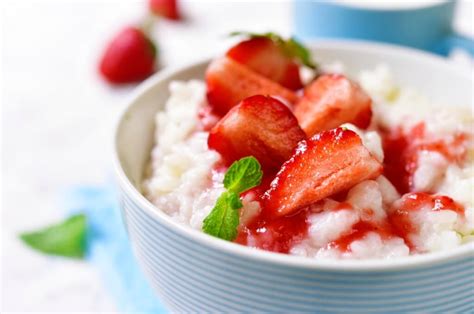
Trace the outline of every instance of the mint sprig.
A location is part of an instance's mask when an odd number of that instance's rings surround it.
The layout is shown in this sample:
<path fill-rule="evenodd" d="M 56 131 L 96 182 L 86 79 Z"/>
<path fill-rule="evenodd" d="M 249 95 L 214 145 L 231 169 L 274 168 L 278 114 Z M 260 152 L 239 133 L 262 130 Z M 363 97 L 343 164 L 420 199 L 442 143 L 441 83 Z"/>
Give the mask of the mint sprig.
<path fill-rule="evenodd" d="M 215 206 L 208 216 L 203 220 L 203 231 L 206 233 L 225 240 L 231 241 L 235 239 L 237 235 L 237 228 L 239 224 L 239 209 L 243 206 L 237 193 L 226 191 L 225 190 L 217 200 Z"/>
<path fill-rule="evenodd" d="M 229 36 L 244 36 L 250 38 L 267 38 L 271 40 L 281 47 L 283 50 L 289 57 L 297 59 L 300 63 L 316 71 L 317 65 L 312 59 L 310 51 L 301 43 L 293 37 L 286 40 L 279 35 L 273 32 L 259 33 L 248 32 L 242 31 L 231 32 Z"/>
<path fill-rule="evenodd" d="M 229 168 L 226 173 L 224 179 L 224 187 L 228 190 L 234 192 L 238 194 L 245 192 L 247 190 L 260 184 L 262 177 L 263 173 L 260 165 L 258 161 L 253 157 L 244 157 L 238 161 L 233 163 Z"/>
<path fill-rule="evenodd" d="M 226 172 L 224 179 L 224 187 L 228 190 L 221 194 L 212 210 L 204 220 L 202 230 L 208 234 L 225 240 L 232 241 L 237 237 L 237 230 L 240 219 L 239 209 L 244 206 L 240 200 L 240 194 L 256 186 L 260 185 L 263 174 L 259 162 L 253 157 L 249 156 L 241 159 L 233 163 Z"/>
<path fill-rule="evenodd" d="M 84 258 L 86 247 L 86 233 L 87 225 L 86 216 L 82 214 L 71 216 L 71 217 L 60 223 L 36 231 L 23 233 L 19 236 L 23 242 L 34 249 L 47 254 L 73 258 Z"/>

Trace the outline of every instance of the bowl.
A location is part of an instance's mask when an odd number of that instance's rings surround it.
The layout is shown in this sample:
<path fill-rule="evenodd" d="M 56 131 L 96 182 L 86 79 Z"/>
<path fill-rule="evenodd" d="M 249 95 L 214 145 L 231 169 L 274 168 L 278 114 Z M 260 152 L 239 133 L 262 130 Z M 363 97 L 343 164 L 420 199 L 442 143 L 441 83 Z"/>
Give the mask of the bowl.
<path fill-rule="evenodd" d="M 177 223 L 149 202 L 140 192 L 140 185 L 153 143 L 154 116 L 162 107 L 169 95 L 168 84 L 174 80 L 202 79 L 209 60 L 176 69 L 168 69 L 152 77 L 139 86 L 131 98 L 118 124 L 115 140 L 116 153 L 115 158 L 116 175 L 120 189 L 120 204 L 132 247 L 139 263 L 160 298 L 171 311 L 180 313 L 201 312 L 280 312 L 284 313 L 305 312 L 453 312 L 465 312 L 474 309 L 474 244 L 467 244 L 452 250 L 389 260 L 319 260 L 273 253 L 254 249 L 217 239 Z M 415 88 L 440 103 L 470 105 L 472 101 L 472 78 L 442 58 L 415 50 L 384 44 L 342 41 L 324 41 L 309 45 L 319 62 L 340 61 L 346 64 L 349 75 L 383 62 L 391 66 L 396 81 Z"/>

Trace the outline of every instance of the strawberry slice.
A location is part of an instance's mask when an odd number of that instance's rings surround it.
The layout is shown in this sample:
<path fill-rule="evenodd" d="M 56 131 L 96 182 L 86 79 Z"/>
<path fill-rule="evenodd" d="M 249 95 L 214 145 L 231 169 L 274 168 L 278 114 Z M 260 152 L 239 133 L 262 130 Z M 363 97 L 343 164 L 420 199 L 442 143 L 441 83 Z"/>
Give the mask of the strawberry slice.
<path fill-rule="evenodd" d="M 241 42 L 229 49 L 226 55 L 227 57 L 244 65 L 256 72 L 269 79 L 276 82 L 289 89 L 296 90 L 301 89 L 303 85 L 300 77 L 298 64 L 284 51 L 283 47 L 268 37 L 254 37 Z"/>
<path fill-rule="evenodd" d="M 206 72 L 207 94 L 207 98 L 209 103 L 216 113 L 224 115 L 233 107 L 237 105 L 242 100 L 251 96 L 260 94 L 280 97 L 292 103 L 297 102 L 297 96 L 293 91 L 289 90 L 261 75 L 255 72 L 243 65 L 229 58 L 225 57 L 214 60 L 209 66 Z"/>
<path fill-rule="evenodd" d="M 267 96 L 257 95 L 245 99 L 238 105 L 228 112 L 210 132 L 208 140 L 208 146 L 221 154 L 225 161 L 229 165 L 234 161 L 246 156 L 254 156 L 261 164 L 264 170 L 276 172 L 283 163 L 291 157 L 293 149 L 296 147 L 298 142 L 305 138 L 305 135 L 291 111 L 282 103 L 276 99 Z"/>
<path fill-rule="evenodd" d="M 355 132 L 342 128 L 336 128 L 316 135 L 309 139 L 300 142 L 293 156 L 285 162 L 263 197 L 265 209 L 275 216 L 279 216 L 291 214 L 300 209 L 334 194 L 347 189 L 362 181 L 376 177 L 382 173 L 382 166 L 369 152 L 363 145 L 361 139 Z"/>
<path fill-rule="evenodd" d="M 360 128 L 367 128 L 370 123 L 372 114 L 371 107 L 372 100 L 361 88 L 357 83 L 351 81 L 343 75 L 335 74 L 327 74 L 321 76 L 311 84 L 305 88 L 304 95 L 300 101 L 296 104 L 294 112 L 301 126 L 309 137 L 319 132 L 337 127 L 344 123 L 351 123 Z"/>

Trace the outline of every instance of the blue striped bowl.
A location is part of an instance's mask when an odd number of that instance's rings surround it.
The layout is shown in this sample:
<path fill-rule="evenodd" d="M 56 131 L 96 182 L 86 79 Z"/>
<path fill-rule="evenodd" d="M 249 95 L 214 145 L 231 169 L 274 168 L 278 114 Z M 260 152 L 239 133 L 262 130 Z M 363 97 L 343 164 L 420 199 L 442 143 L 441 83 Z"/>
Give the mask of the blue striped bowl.
<path fill-rule="evenodd" d="M 169 81 L 202 78 L 207 61 L 193 65 L 161 72 L 141 85 L 131 98 L 118 126 L 116 136 L 116 171 L 121 193 L 121 205 L 130 240 L 138 260 L 157 293 L 171 311 L 182 313 L 197 312 L 232 313 L 251 312 L 319 312 L 387 313 L 416 312 L 465 313 L 474 311 L 474 245 L 469 244 L 450 251 L 393 260 L 333 261 L 320 261 L 251 249 L 217 239 L 178 224 L 145 199 L 140 193 L 139 187 L 153 142 L 154 116 L 168 97 Z M 461 73 L 443 59 L 413 50 L 393 46 L 355 42 L 321 42 L 313 45 L 318 61 L 339 60 L 344 62 L 352 73 L 382 62 L 391 65 L 398 80 L 416 88 L 442 102 L 471 104 L 472 80 L 468 73 Z"/>

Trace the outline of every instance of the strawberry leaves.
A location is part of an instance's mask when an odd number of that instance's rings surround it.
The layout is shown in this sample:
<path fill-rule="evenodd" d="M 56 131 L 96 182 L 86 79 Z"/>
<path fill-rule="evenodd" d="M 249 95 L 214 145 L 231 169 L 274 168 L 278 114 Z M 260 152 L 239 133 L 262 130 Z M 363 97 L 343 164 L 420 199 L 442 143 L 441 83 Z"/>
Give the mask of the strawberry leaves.
<path fill-rule="evenodd" d="M 315 70 L 317 66 L 316 65 L 312 60 L 310 51 L 303 45 L 293 37 L 292 37 L 285 42 L 284 46 L 283 46 L 286 51 L 287 54 L 294 57 L 299 60 L 301 64 Z"/>

